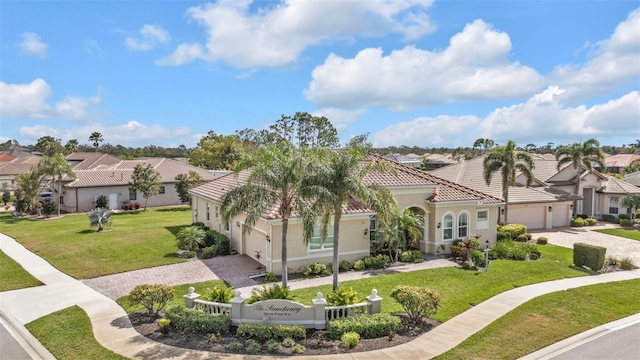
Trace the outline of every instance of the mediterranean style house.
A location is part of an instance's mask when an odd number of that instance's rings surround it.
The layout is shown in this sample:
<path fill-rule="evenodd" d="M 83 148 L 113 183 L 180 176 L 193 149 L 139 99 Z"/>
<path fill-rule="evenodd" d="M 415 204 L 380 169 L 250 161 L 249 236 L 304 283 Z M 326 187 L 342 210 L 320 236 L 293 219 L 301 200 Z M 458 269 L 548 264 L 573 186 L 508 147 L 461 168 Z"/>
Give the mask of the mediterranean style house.
<path fill-rule="evenodd" d="M 558 163 L 553 156 L 531 154 L 535 161 L 534 180 L 532 186 L 526 187 L 526 178 L 520 173 L 516 179 L 516 186 L 509 187 L 509 215 L 508 222 L 524 224 L 530 229 L 546 229 L 569 226 L 573 212 L 573 200 L 577 200 L 577 208 L 575 213 L 598 217 L 609 214 L 614 215 L 630 211 L 619 207 L 620 199 L 629 194 L 640 193 L 640 188 L 617 178 L 606 176 L 594 169 L 588 170 L 582 167 L 576 171 L 570 164 L 558 170 Z M 500 173 L 496 173 L 489 186 L 485 183 L 483 175 L 483 165 L 484 157 L 479 157 L 434 170 L 432 174 L 502 199 L 502 194 Z M 576 176 L 580 178 L 579 193 L 575 193 Z"/>
<path fill-rule="evenodd" d="M 402 164 L 386 160 L 378 156 L 372 156 L 371 161 L 387 161 L 396 169 L 396 174 L 389 172 L 371 172 L 362 180 L 366 183 L 385 186 L 391 190 L 400 209 L 409 209 L 423 216 L 425 224 L 423 234 L 416 242 L 421 251 L 434 254 L 448 252 L 451 242 L 456 239 L 466 239 L 478 234 L 482 243 L 496 241 L 496 228 L 498 209 L 503 203 L 500 199 L 426 173 Z M 281 248 L 282 222 L 275 211 L 263 214 L 253 227 L 249 228 L 244 224 L 245 216 L 241 215 L 223 224 L 220 210 L 221 198 L 232 188 L 245 184 L 250 173 L 246 170 L 235 174 L 227 174 L 207 183 L 191 189 L 192 200 L 193 222 L 202 222 L 209 228 L 228 235 L 236 252 L 256 258 L 269 272 L 279 273 L 281 269 Z M 340 259 L 352 262 L 370 254 L 370 245 L 379 226 L 375 212 L 359 203 L 357 199 L 350 198 L 348 203 L 343 205 L 340 229 Z M 331 263 L 333 250 L 332 230 L 323 243 L 318 232 L 307 245 L 302 241 L 302 225 L 293 217 L 289 222 L 287 237 L 289 267 L 293 269 L 316 262 Z"/>

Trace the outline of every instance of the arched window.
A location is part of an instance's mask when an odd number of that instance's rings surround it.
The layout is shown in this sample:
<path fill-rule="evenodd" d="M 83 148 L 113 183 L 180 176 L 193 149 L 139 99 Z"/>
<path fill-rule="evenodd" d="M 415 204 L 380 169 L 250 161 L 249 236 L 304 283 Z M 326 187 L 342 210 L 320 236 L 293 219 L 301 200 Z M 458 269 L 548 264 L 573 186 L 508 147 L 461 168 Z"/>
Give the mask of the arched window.
<path fill-rule="evenodd" d="M 443 230 L 443 241 L 449 241 L 453 240 L 453 228 L 454 218 L 453 214 L 449 213 L 448 213 L 444 215 L 442 224 Z"/>
<path fill-rule="evenodd" d="M 459 214 L 458 219 L 458 238 L 460 239 L 464 239 L 468 238 L 469 234 L 469 214 L 465 211 L 464 211 Z"/>

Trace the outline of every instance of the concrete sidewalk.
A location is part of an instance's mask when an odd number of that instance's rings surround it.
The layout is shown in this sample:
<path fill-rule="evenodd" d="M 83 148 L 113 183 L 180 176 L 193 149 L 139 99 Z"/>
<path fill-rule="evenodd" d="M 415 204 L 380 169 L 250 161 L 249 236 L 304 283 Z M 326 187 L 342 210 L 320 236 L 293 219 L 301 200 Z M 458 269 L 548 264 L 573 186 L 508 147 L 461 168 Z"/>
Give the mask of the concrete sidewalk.
<path fill-rule="evenodd" d="M 208 359 L 213 356 L 218 359 L 247 359 L 246 355 L 224 354 L 213 354 L 209 352 L 177 348 L 152 341 L 137 333 L 133 328 L 124 310 L 114 301 L 59 271 L 42 259 L 29 251 L 6 235 L 0 234 L 0 249 L 19 263 L 29 272 L 47 285 L 34 288 L 24 289 L 1 293 L 3 312 L 12 314 L 20 324 L 25 324 L 37 318 L 72 305 L 79 305 L 91 319 L 95 338 L 106 348 L 126 357 L 138 359 Z M 521 304 L 540 295 L 562 290 L 601 283 L 636 279 L 640 279 L 640 270 L 629 271 L 559 280 L 516 288 L 493 297 L 463 313 L 410 342 L 395 347 L 363 353 L 344 354 L 324 356 L 301 356 L 297 359 L 388 359 L 428 359 L 438 355 L 454 347 L 467 338 Z M 261 359 L 277 359 L 274 357 L 260 356 Z"/>

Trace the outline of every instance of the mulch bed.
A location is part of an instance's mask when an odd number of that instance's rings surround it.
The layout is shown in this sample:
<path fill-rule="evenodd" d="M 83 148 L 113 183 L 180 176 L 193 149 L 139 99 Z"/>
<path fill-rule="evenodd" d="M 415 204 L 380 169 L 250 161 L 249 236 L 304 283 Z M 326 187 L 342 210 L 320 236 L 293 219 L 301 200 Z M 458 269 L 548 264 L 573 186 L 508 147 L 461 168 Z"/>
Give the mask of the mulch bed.
<path fill-rule="evenodd" d="M 296 342 L 305 346 L 306 350 L 302 355 L 322 355 L 371 351 L 396 346 L 410 341 L 439 325 L 439 322 L 432 319 L 423 318 L 421 323 L 415 325 L 411 323 L 406 315 L 399 315 L 403 323 L 403 330 L 390 337 L 385 337 L 373 339 L 361 339 L 353 349 L 346 349 L 340 345 L 340 341 L 323 340 L 324 331 L 307 330 L 307 339 Z M 164 335 L 161 331 L 157 321 L 163 317 L 149 314 L 142 312 L 128 314 L 135 329 L 142 335 L 150 339 L 164 344 L 182 348 L 223 353 L 234 353 L 227 348 L 234 342 L 244 343 L 243 339 L 236 338 L 233 333 L 235 328 L 232 328 L 232 333 L 218 337 L 215 343 L 210 342 L 208 334 L 186 333 L 173 329 Z M 281 347 L 279 352 L 269 353 L 264 346 L 261 355 L 276 355 L 280 356 L 293 355 L 290 348 Z M 235 353 L 245 354 L 244 349 Z"/>

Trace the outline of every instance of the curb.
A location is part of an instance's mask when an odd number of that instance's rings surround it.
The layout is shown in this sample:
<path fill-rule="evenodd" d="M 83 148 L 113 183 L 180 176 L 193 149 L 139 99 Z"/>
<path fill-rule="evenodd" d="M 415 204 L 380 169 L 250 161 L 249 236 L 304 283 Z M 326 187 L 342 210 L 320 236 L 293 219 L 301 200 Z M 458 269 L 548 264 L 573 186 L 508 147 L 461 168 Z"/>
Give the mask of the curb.
<path fill-rule="evenodd" d="M 56 359 L 14 316 L 9 312 L 0 306 L 0 324 L 4 325 L 6 329 L 10 334 L 32 359 L 43 360 L 54 360 Z"/>
<path fill-rule="evenodd" d="M 551 359 L 584 344 L 603 336 L 621 329 L 640 323 L 640 313 L 608 323 L 586 331 L 568 338 L 520 358 L 520 360 L 546 360 Z"/>

